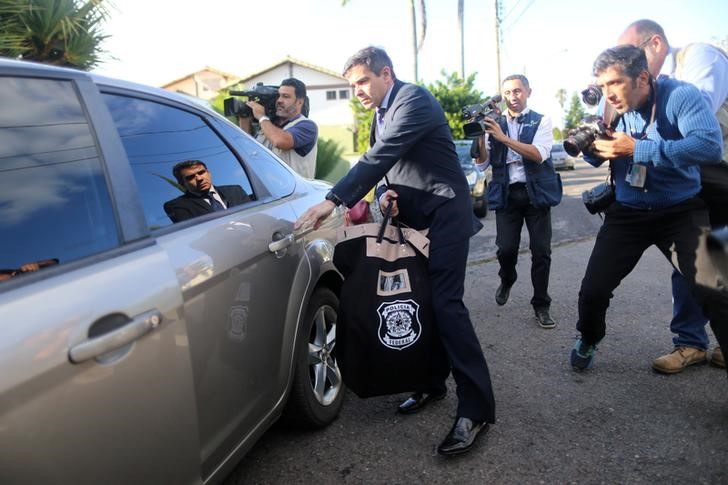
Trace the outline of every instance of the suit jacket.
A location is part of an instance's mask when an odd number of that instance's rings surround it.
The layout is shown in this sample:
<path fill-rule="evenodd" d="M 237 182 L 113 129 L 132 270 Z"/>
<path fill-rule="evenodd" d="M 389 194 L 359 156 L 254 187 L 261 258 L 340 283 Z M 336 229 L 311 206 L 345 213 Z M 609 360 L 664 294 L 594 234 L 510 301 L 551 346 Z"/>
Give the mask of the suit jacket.
<path fill-rule="evenodd" d="M 213 212 L 211 205 L 203 198 L 189 192 L 186 192 L 181 196 L 166 202 L 164 205 L 164 209 L 169 218 L 174 222 L 179 222 Z M 245 202 L 251 200 L 241 187 L 237 185 L 229 185 L 227 186 L 215 186 L 215 189 L 227 205 L 228 208 Z"/>
<path fill-rule="evenodd" d="M 447 233 L 451 241 L 470 237 L 483 226 L 473 215 L 468 183 L 458 160 L 451 133 L 443 111 L 436 99 L 424 88 L 396 80 L 384 118 L 385 127 L 380 134 L 376 132 L 376 122 L 372 123 L 371 147 L 345 177 L 334 186 L 332 192 L 350 208 L 386 175 L 388 180 L 388 187 L 398 192 L 399 220 L 412 228 L 419 229 L 430 227 L 437 210 L 445 207 L 449 213 Z"/>

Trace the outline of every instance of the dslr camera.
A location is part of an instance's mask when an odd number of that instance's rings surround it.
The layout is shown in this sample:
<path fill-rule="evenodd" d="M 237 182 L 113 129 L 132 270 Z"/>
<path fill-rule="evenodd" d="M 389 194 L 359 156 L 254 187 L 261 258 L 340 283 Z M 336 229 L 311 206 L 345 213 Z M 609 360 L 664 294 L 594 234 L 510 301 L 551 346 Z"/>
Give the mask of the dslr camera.
<path fill-rule="evenodd" d="M 476 138 L 485 134 L 485 125 L 483 121 L 485 118 L 496 119 L 501 115 L 501 110 L 498 104 L 503 100 L 499 94 L 485 99 L 483 103 L 468 105 L 462 108 L 462 117 L 469 121 L 463 126 L 464 136 L 467 138 Z"/>
<path fill-rule="evenodd" d="M 246 101 L 254 101 L 264 106 L 265 110 L 265 115 L 272 119 L 276 119 L 276 102 L 278 98 L 278 86 L 265 85 L 259 81 L 252 90 L 246 91 L 230 91 L 230 96 L 238 96 L 247 98 Z M 244 101 L 236 97 L 230 97 L 223 100 L 225 116 L 233 116 L 248 117 L 252 116 L 252 109 L 246 105 Z"/>
<path fill-rule="evenodd" d="M 581 121 L 580 125 L 570 131 L 569 136 L 563 143 L 565 151 L 571 156 L 575 157 L 586 148 L 590 146 L 596 139 L 609 136 L 612 130 L 612 126 L 607 125 L 600 117 L 592 115 L 586 117 Z"/>

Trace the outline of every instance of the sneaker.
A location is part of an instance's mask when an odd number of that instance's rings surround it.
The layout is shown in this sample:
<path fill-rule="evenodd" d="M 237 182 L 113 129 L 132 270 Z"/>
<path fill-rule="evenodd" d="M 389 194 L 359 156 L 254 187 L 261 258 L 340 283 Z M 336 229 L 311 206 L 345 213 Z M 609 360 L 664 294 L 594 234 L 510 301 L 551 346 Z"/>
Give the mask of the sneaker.
<path fill-rule="evenodd" d="M 594 363 L 594 356 L 597 349 L 596 345 L 586 345 L 580 337 L 576 342 L 570 354 L 570 362 L 574 370 L 577 371 L 587 370 L 592 368 Z"/>
<path fill-rule="evenodd" d="M 688 366 L 698 364 L 703 364 L 707 362 L 706 352 L 701 349 L 690 347 L 682 347 L 677 347 L 670 353 L 657 358 L 653 361 L 652 368 L 658 372 L 666 374 L 673 374 L 681 372 Z"/>
<path fill-rule="evenodd" d="M 715 366 L 725 368 L 726 364 L 724 358 L 721 348 L 717 345 L 712 354 L 711 358 L 710 363 Z"/>

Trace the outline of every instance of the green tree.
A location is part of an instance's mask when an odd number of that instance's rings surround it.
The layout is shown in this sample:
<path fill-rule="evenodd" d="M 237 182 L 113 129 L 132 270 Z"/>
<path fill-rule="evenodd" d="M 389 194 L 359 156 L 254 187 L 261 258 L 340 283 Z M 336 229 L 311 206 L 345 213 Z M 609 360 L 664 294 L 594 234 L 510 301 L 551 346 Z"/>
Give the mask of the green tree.
<path fill-rule="evenodd" d="M 88 70 L 99 64 L 104 53 L 100 45 L 108 36 L 101 33 L 101 24 L 109 17 L 109 10 L 103 0 L 0 0 L 0 55 L 62 66 Z"/>
<path fill-rule="evenodd" d="M 371 125 L 373 118 L 373 110 L 364 108 L 357 98 L 350 99 L 350 106 L 354 115 L 355 136 L 356 144 L 355 150 L 362 153 L 367 151 L 369 147 Z"/>
<path fill-rule="evenodd" d="M 335 172 L 340 165 L 347 163 L 342 156 L 344 150 L 335 140 L 319 138 L 317 142 L 317 155 L 315 179 L 326 179 Z"/>
<path fill-rule="evenodd" d="M 462 109 L 464 106 L 482 102 L 484 97 L 482 93 L 474 87 L 475 79 L 477 73 L 472 73 L 465 80 L 456 72 L 448 74 L 445 70 L 441 70 L 441 74 L 445 80 L 439 80 L 426 86 L 438 101 L 443 109 L 454 139 L 464 139 L 463 126 L 467 120 L 463 119 L 462 114 Z"/>
<path fill-rule="evenodd" d="M 578 126 L 581 121 L 587 114 L 582 104 L 578 94 L 575 92 L 573 92 L 570 103 L 569 108 L 566 114 L 565 119 L 564 129 L 565 131 Z"/>

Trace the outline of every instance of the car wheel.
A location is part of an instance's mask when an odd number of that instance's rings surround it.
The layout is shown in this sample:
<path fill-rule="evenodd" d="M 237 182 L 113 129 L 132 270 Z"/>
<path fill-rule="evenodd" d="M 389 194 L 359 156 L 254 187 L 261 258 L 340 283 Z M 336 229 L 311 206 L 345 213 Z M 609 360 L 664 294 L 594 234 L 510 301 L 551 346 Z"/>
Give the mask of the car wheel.
<path fill-rule="evenodd" d="M 481 205 L 473 210 L 476 217 L 480 218 L 484 218 L 487 216 L 488 210 L 487 199 L 485 195 L 480 199 Z"/>
<path fill-rule="evenodd" d="M 336 326 L 339 304 L 337 296 L 328 288 L 318 288 L 312 295 L 297 346 L 294 380 L 286 410 L 286 418 L 291 423 L 311 428 L 324 427 L 336 419 L 342 406 L 345 390 L 340 371 L 333 353 L 336 341 Z"/>

